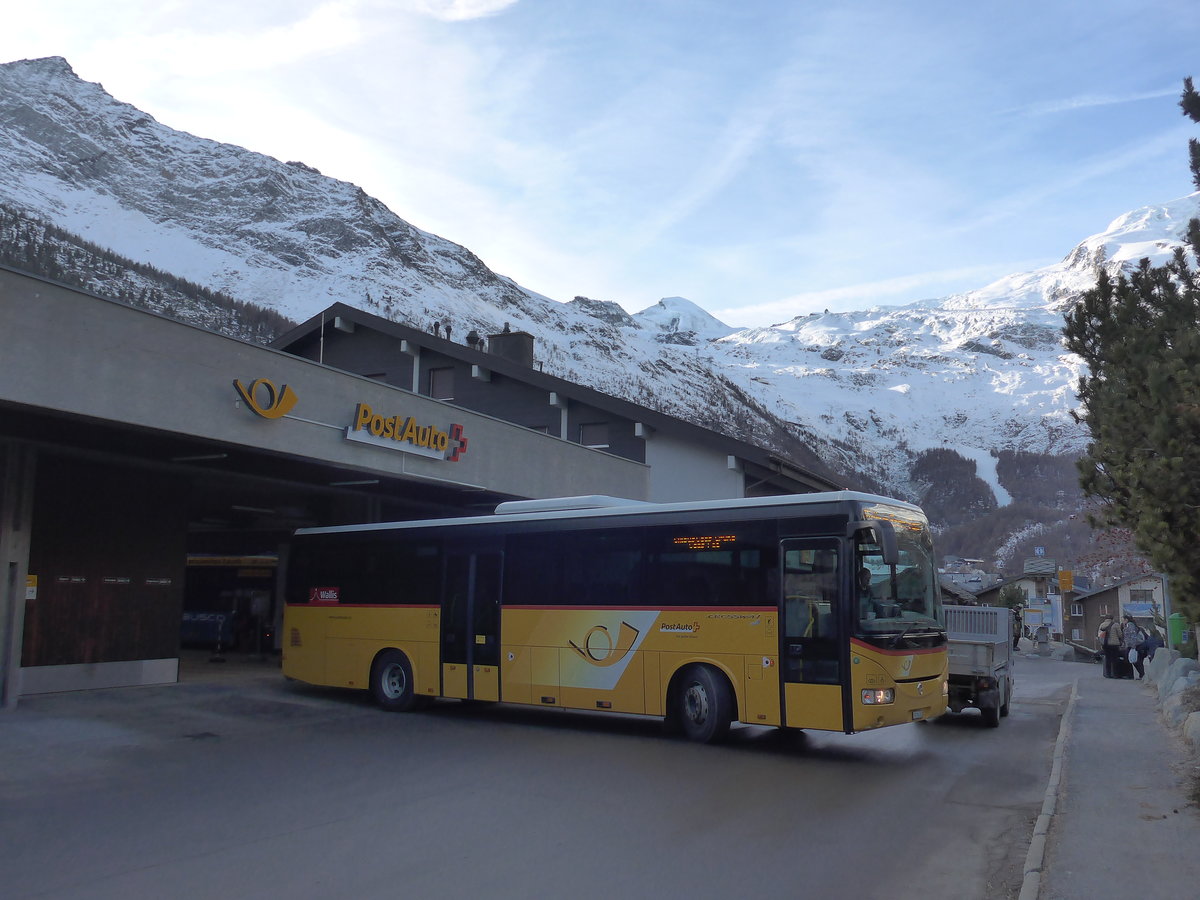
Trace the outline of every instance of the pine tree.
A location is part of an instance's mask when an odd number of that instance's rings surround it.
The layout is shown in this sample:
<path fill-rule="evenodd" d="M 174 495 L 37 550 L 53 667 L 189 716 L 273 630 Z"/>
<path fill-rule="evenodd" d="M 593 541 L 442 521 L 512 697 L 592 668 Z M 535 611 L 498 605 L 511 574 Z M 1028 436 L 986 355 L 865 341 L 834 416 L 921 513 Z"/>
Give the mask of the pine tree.
<path fill-rule="evenodd" d="M 1200 555 L 1195 551 L 1200 537 L 1200 274 L 1193 265 L 1200 257 L 1200 220 L 1192 219 L 1187 230 L 1187 248 L 1178 248 L 1170 262 L 1154 268 L 1146 258 L 1131 272 L 1111 276 L 1101 269 L 1095 288 L 1086 292 L 1067 315 L 1064 333 L 1067 348 L 1081 356 L 1089 369 L 1077 389 L 1082 412 L 1076 416 L 1090 427 L 1092 441 L 1079 463 L 1081 488 L 1103 504 L 1095 524 L 1128 529 L 1137 547 L 1170 579 L 1177 607 L 1193 621 L 1200 619 Z M 1179 104 L 1184 114 L 1200 124 L 1200 97 L 1187 77 Z M 1189 141 L 1194 184 L 1200 189 L 1200 142 Z"/>
<path fill-rule="evenodd" d="M 1200 94 L 1194 89 L 1192 77 L 1185 77 L 1184 82 L 1184 89 L 1179 101 L 1179 105 L 1183 114 L 1194 122 L 1200 123 Z M 1200 141 L 1194 138 L 1189 140 L 1189 163 L 1193 179 L 1193 183 L 1197 190 L 1200 190 Z"/>
<path fill-rule="evenodd" d="M 1193 88 L 1193 81 L 1191 77 L 1184 77 L 1184 89 L 1179 102 L 1182 113 L 1196 123 L 1200 123 L 1200 94 Z"/>
<path fill-rule="evenodd" d="M 1010 584 L 1003 587 L 998 595 L 997 601 L 997 605 L 1013 609 L 1019 609 L 1025 606 L 1028 600 L 1028 592 L 1016 584 Z"/>
<path fill-rule="evenodd" d="M 1079 465 L 1083 490 L 1103 502 L 1097 525 L 1128 528 L 1138 548 L 1171 579 L 1172 592 L 1181 610 L 1194 619 L 1200 617 L 1200 557 L 1195 550 L 1200 534 L 1200 275 L 1191 264 L 1182 247 L 1168 264 L 1154 268 L 1146 259 L 1130 274 L 1113 279 L 1102 271 L 1095 288 L 1085 293 L 1066 317 L 1066 346 L 1085 360 L 1089 373 L 1080 380 L 1081 420 L 1088 425 L 1093 439 Z M 1200 222 L 1193 222 L 1189 232 L 1191 254 L 1200 253 Z"/>

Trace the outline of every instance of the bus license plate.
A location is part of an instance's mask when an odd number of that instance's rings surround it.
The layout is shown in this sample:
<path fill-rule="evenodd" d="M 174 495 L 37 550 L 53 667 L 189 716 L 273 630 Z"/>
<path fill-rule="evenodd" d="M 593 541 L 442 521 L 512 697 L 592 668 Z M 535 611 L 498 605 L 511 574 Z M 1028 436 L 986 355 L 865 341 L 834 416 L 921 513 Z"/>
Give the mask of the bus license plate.
<path fill-rule="evenodd" d="M 924 717 L 924 710 L 913 710 L 912 713 L 912 720 L 918 720 Z"/>

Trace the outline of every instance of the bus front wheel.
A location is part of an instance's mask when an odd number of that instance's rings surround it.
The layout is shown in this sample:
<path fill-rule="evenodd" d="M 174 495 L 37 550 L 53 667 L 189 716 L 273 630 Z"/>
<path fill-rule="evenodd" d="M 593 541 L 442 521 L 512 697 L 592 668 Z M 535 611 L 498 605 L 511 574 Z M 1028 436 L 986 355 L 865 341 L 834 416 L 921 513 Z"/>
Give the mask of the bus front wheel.
<path fill-rule="evenodd" d="M 404 653 L 398 650 L 386 650 L 379 654 L 372 665 L 370 684 L 371 693 L 380 707 L 388 711 L 409 711 L 417 708 L 419 699 L 414 691 L 411 665 Z"/>
<path fill-rule="evenodd" d="M 732 689 L 723 675 L 709 666 L 694 665 L 687 668 L 681 675 L 673 693 L 672 708 L 668 717 L 668 726 L 683 733 L 690 740 L 702 743 L 713 743 L 722 740 L 728 733 L 733 716 L 735 703 Z"/>

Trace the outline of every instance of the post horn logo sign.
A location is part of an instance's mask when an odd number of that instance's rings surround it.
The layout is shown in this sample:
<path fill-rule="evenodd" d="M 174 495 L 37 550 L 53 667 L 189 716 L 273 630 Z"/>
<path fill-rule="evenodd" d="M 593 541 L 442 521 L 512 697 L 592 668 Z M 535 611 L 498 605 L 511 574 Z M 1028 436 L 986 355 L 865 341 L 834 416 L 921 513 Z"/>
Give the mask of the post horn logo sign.
<path fill-rule="evenodd" d="M 235 379 L 233 383 L 238 394 L 252 412 L 261 417 L 269 419 L 281 418 L 291 411 L 297 403 L 298 397 L 287 384 L 283 385 L 281 389 L 277 389 L 271 380 L 260 378 L 254 381 L 247 387 L 242 384 L 240 380 Z"/>
<path fill-rule="evenodd" d="M 591 665 L 599 667 L 609 667 L 622 660 L 631 650 L 639 634 L 639 630 L 623 620 L 620 625 L 618 637 L 615 643 L 607 627 L 600 625 L 593 626 L 586 634 L 581 645 L 569 640 L 570 645 L 581 658 Z M 593 643 L 593 637 L 599 638 Z"/>

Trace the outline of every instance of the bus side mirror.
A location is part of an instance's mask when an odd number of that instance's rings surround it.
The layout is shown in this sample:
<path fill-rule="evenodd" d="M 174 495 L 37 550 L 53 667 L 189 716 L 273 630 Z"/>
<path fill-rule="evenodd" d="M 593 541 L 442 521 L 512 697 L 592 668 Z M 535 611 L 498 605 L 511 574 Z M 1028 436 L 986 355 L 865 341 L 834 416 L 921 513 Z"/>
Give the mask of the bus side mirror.
<path fill-rule="evenodd" d="M 883 520 L 873 520 L 850 523 L 849 536 L 865 530 L 872 532 L 875 536 L 875 543 L 881 548 L 882 560 L 886 565 L 899 565 L 899 552 L 893 523 Z"/>
<path fill-rule="evenodd" d="M 900 561 L 896 536 L 893 524 L 887 521 L 879 521 L 873 526 L 880 538 L 883 562 L 891 566 L 897 565 Z"/>

